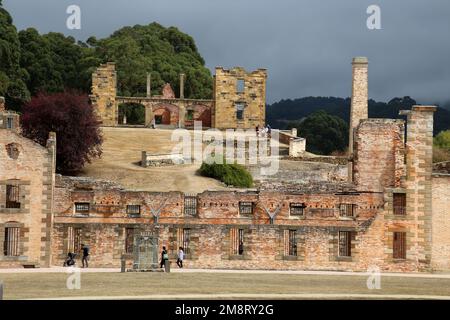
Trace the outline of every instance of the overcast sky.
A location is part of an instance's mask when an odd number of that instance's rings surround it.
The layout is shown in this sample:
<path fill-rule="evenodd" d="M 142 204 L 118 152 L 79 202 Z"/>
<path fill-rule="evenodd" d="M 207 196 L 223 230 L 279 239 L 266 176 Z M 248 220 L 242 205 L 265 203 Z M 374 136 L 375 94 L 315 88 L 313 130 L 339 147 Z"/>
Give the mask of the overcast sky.
<path fill-rule="evenodd" d="M 57 31 L 84 41 L 90 36 L 105 37 L 123 26 L 149 23 L 155 21 L 165 26 L 175 26 L 194 37 L 200 52 L 211 70 L 216 66 L 232 67 L 241 65 L 249 70 L 262 67 L 268 69 L 267 99 L 270 103 L 281 99 L 308 96 L 333 96 L 348 97 L 351 92 L 351 59 L 355 56 L 367 56 L 369 60 L 369 96 L 377 100 L 386 101 L 396 96 L 410 95 L 421 103 L 432 103 L 450 100 L 450 0 L 182 0 L 3 0 L 4 7 L 11 13 L 18 28 L 34 27 L 42 33 Z M 80 5 L 82 14 L 81 30 L 67 30 L 66 25 L 66 8 L 72 4 Z M 380 5 L 382 30 L 369 30 L 366 25 L 368 5 Z"/>

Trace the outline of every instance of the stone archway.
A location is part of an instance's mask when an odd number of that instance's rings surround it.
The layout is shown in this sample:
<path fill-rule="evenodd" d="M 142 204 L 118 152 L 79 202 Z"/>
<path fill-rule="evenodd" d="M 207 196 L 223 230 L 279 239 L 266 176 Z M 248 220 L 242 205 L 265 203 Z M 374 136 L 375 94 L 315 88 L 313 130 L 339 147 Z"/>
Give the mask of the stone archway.
<path fill-rule="evenodd" d="M 201 104 L 192 104 L 187 107 L 186 106 L 185 125 L 187 127 L 193 127 L 194 125 L 194 121 L 198 121 L 202 122 L 202 127 L 206 128 L 211 127 L 212 122 L 211 119 L 212 115 L 211 112 L 211 108 L 205 105 Z"/>
<path fill-rule="evenodd" d="M 179 107 L 176 106 L 171 104 L 162 103 L 153 106 L 152 109 L 154 120 L 156 125 L 178 126 L 179 124 Z"/>

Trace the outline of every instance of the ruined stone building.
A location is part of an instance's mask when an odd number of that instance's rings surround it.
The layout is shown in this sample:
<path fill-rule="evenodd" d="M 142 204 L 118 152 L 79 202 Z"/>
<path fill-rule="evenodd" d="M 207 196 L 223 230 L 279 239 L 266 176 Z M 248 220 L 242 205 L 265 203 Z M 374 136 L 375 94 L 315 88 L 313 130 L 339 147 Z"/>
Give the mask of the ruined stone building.
<path fill-rule="evenodd" d="M 120 104 L 134 103 L 143 105 L 145 109 L 145 126 L 150 128 L 151 124 L 168 127 L 193 127 L 195 121 L 201 122 L 203 127 L 209 128 L 211 127 L 223 129 L 230 128 L 238 128 L 247 129 L 265 125 L 266 85 L 267 72 L 264 68 L 250 73 L 239 67 L 228 70 L 218 67 L 214 78 L 214 88 L 213 99 L 188 99 L 184 97 L 185 74 L 180 74 L 180 92 L 177 98 L 169 83 L 162 88 L 162 96 L 151 96 L 151 78 L 149 73 L 147 77 L 147 97 L 123 97 L 117 96 L 117 75 L 114 62 L 99 66 L 92 76 L 92 88 L 91 101 L 104 126 L 116 126 L 124 123 L 123 118 L 120 122 L 118 108 Z"/>
<path fill-rule="evenodd" d="M 131 268 L 136 264 L 136 255 L 144 245 L 152 263 L 156 264 L 162 246 L 167 246 L 171 260 L 175 258 L 178 247 L 183 247 L 186 253 L 185 265 L 189 268 L 279 269 L 294 270 L 342 270 L 365 271 L 373 265 L 385 271 L 450 271 L 450 174 L 432 172 L 433 106 L 416 106 L 405 112 L 408 120 L 367 119 L 367 59 L 355 58 L 353 66 L 352 114 L 349 182 L 339 183 L 277 186 L 266 184 L 260 188 L 237 191 L 206 191 L 195 195 L 178 192 L 147 192 L 126 190 L 114 183 L 83 178 L 54 176 L 54 158 L 55 136 L 50 136 L 47 149 L 39 146 L 9 129 L 0 129 L 0 241 L 3 249 L 0 253 L 0 266 L 34 265 L 38 266 L 61 265 L 68 252 L 79 252 L 82 242 L 90 246 L 92 267 L 119 267 L 123 257 Z"/>

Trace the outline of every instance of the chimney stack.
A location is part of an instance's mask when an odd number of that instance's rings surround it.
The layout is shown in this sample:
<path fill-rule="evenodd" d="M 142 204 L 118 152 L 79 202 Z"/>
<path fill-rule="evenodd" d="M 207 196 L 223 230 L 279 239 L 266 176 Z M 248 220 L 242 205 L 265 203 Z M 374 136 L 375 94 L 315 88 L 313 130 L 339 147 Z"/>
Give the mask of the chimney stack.
<path fill-rule="evenodd" d="M 180 99 L 184 99 L 184 92 L 185 78 L 185 74 L 181 73 L 183 74 L 180 74 Z"/>
<path fill-rule="evenodd" d="M 368 59 L 365 57 L 354 57 L 352 63 L 352 89 L 351 104 L 349 130 L 349 139 L 348 154 L 350 159 L 353 159 L 354 130 L 359 124 L 361 120 L 368 118 Z M 352 162 L 348 165 L 349 182 L 353 182 L 353 167 Z"/>

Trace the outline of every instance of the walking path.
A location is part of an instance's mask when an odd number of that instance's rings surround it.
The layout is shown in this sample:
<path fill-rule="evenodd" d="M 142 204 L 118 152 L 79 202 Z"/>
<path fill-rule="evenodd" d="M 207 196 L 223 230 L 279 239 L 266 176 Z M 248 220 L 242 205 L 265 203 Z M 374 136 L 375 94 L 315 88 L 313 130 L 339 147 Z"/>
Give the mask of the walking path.
<path fill-rule="evenodd" d="M 172 268 L 171 273 L 224 273 L 247 274 L 276 274 L 299 275 L 314 275 L 349 276 L 367 276 L 369 273 L 361 272 L 351 272 L 329 271 L 300 271 L 278 270 L 235 270 L 213 269 L 178 269 Z M 67 273 L 70 268 L 58 267 L 52 267 L 50 268 L 26 268 L 4 269 L 0 269 L 0 274 L 9 273 Z M 423 278 L 431 278 L 450 279 L 450 273 L 387 273 L 381 272 L 382 277 L 400 277 Z M 87 268 L 85 269 L 81 268 L 81 273 L 119 273 L 121 268 Z"/>
<path fill-rule="evenodd" d="M 310 293 L 298 294 L 246 294 L 233 293 L 229 294 L 185 294 L 163 295 L 122 296 L 96 296 L 74 297 L 47 298 L 37 299 L 27 299 L 30 300 L 128 300 L 126 299 L 133 300 L 188 300 L 190 299 L 197 300 L 239 299 L 278 300 L 283 299 L 399 299 L 403 300 L 408 299 L 421 300 L 425 299 L 438 300 L 450 300 L 450 296 L 428 295 L 382 294 L 314 294 Z"/>

